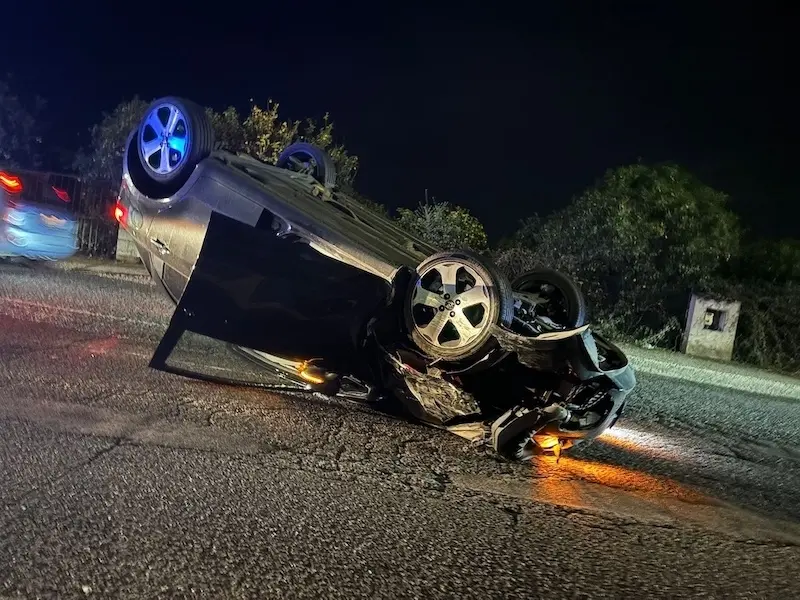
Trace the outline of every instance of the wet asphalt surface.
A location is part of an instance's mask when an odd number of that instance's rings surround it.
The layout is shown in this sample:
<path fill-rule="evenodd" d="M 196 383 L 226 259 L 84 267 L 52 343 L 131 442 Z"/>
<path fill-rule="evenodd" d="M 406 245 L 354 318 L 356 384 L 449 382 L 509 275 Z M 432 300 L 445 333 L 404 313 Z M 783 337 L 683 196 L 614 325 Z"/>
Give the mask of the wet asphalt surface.
<path fill-rule="evenodd" d="M 800 584 L 800 404 L 790 382 L 768 386 L 771 395 L 759 394 L 761 374 L 739 375 L 664 354 L 648 354 L 627 414 L 612 434 L 559 462 L 546 457 L 531 465 L 509 464 L 453 435 L 398 420 L 348 402 L 208 384 L 152 371 L 146 365 L 171 313 L 171 306 L 145 278 L 0 266 L 0 598 L 510 598 L 592 598 L 647 597 L 796 598 Z M 191 340 L 178 351 L 178 361 L 206 372 L 244 377 L 261 376 L 223 347 L 203 340 Z"/>

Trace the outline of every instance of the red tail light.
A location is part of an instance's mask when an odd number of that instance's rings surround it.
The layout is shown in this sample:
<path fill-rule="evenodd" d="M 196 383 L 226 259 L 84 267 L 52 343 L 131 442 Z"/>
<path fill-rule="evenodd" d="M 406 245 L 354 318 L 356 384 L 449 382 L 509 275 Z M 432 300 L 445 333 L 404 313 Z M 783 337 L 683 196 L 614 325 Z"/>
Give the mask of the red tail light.
<path fill-rule="evenodd" d="M 53 191 L 58 197 L 62 201 L 68 204 L 71 200 L 68 193 L 64 190 L 56 187 L 57 186 L 51 186 Z"/>
<path fill-rule="evenodd" d="M 127 221 L 128 213 L 127 208 L 123 205 L 119 199 L 117 199 L 114 209 L 114 218 L 120 225 L 127 226 Z"/>
<path fill-rule="evenodd" d="M 23 190 L 23 186 L 19 177 L 10 174 L 4 171 L 0 171 L 0 185 L 7 193 L 14 194 L 21 193 Z"/>

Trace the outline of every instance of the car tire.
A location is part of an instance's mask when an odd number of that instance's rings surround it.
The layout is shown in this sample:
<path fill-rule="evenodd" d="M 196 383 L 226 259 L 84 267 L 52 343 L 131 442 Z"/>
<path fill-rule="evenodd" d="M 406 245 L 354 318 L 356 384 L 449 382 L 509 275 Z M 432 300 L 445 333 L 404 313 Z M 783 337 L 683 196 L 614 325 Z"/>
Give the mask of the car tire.
<path fill-rule="evenodd" d="M 277 167 L 289 170 L 308 173 L 318 182 L 328 189 L 332 189 L 336 186 L 337 171 L 332 158 L 324 149 L 306 142 L 297 142 L 287 147 L 280 155 L 276 163 Z"/>
<path fill-rule="evenodd" d="M 588 320 L 588 306 L 584 295 L 577 283 L 567 275 L 555 269 L 541 268 L 529 271 L 519 276 L 512 282 L 511 287 L 514 292 L 523 292 L 538 291 L 544 285 L 552 286 L 561 296 L 563 303 L 561 310 L 564 316 L 558 323 L 568 328 L 576 328 L 585 325 Z"/>
<path fill-rule="evenodd" d="M 156 100 L 149 105 L 131 139 L 126 156 L 128 170 L 135 186 L 146 196 L 156 199 L 166 198 L 176 193 L 188 180 L 198 163 L 210 155 L 215 144 L 213 127 L 203 108 L 190 101 L 175 97 L 167 97 Z"/>
<path fill-rule="evenodd" d="M 453 362 L 482 359 L 496 345 L 491 330 L 496 325 L 509 325 L 513 318 L 513 296 L 510 284 L 503 274 L 491 264 L 466 251 L 437 253 L 428 258 L 419 265 L 409 285 L 404 305 L 404 315 L 407 332 L 413 342 L 423 354 L 430 358 Z M 444 277 L 447 272 L 450 280 L 445 288 Z M 482 291 L 466 295 L 477 287 Z M 432 291 L 425 286 L 434 286 L 439 291 Z M 472 328 L 465 326 L 464 317 Z M 461 306 L 465 303 L 476 302 L 467 306 Z M 458 336 L 452 339 L 454 333 Z"/>

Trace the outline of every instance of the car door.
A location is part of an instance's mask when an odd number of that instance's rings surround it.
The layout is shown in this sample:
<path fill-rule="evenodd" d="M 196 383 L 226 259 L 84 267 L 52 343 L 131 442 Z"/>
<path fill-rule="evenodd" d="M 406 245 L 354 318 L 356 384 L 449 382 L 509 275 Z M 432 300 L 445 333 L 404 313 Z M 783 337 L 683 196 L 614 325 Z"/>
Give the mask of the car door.
<path fill-rule="evenodd" d="M 155 214 L 150 225 L 147 236 L 150 251 L 153 274 L 158 276 L 175 302 L 180 300 L 202 248 L 209 220 L 212 210 L 207 204 L 190 198 L 185 199 Z"/>
<path fill-rule="evenodd" d="M 172 259 L 170 246 L 175 225 L 174 221 L 160 213 L 151 217 L 145 237 L 149 254 L 151 275 L 158 278 L 165 286 L 169 295 L 177 302 L 181 294 L 180 286 L 171 285 L 167 286 L 165 280 L 165 267 Z"/>
<path fill-rule="evenodd" d="M 388 301 L 391 290 L 389 284 L 381 278 L 318 252 L 303 240 L 294 235 L 278 236 L 269 228 L 253 227 L 215 212 L 210 219 L 201 252 L 177 308 L 180 314 L 190 315 L 191 330 L 206 336 L 274 355 L 306 359 L 321 357 L 345 364 L 355 358 L 369 322 Z"/>

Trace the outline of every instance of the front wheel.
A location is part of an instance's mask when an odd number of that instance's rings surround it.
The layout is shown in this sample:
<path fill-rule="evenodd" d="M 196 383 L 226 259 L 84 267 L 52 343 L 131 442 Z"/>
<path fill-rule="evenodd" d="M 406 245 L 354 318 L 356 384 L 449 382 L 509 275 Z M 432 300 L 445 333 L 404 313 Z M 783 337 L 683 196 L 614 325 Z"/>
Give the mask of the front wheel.
<path fill-rule="evenodd" d="M 482 358 L 489 350 L 493 342 L 492 329 L 495 325 L 509 325 L 513 318 L 513 298 L 510 285 L 503 275 L 493 267 L 467 252 L 445 252 L 433 255 L 420 264 L 409 288 L 405 304 L 405 321 L 411 339 L 420 350 L 430 358 L 457 361 Z"/>
<path fill-rule="evenodd" d="M 577 328 L 585 325 L 588 319 L 588 310 L 585 297 L 577 283 L 565 274 L 554 269 L 540 268 L 525 273 L 516 278 L 511 285 L 514 292 L 521 292 L 537 297 L 537 305 L 540 309 L 540 314 L 549 318 L 556 323 L 567 328 Z"/>

